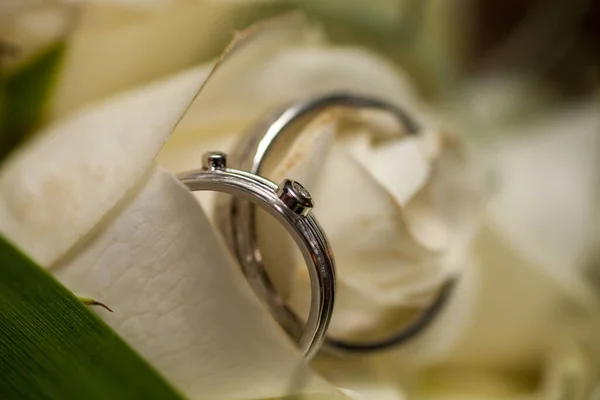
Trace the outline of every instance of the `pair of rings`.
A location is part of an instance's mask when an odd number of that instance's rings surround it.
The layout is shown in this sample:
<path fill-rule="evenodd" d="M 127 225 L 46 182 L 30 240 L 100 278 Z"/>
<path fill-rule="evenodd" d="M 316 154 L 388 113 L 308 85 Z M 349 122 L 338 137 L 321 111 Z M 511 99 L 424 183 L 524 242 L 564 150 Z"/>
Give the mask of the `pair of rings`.
<path fill-rule="evenodd" d="M 326 350 L 338 353 L 354 353 L 378 351 L 406 342 L 424 330 L 439 313 L 451 293 L 455 282 L 451 281 L 444 285 L 433 302 L 411 321 L 394 334 L 384 339 L 371 341 L 349 341 L 328 337 L 327 330 L 333 312 L 335 293 L 335 268 L 331 248 L 323 231 L 310 211 L 313 207 L 313 201 L 310 194 L 300 183 L 286 179 L 278 185 L 260 176 L 264 163 L 276 142 L 295 132 L 291 128 L 298 120 L 331 107 L 380 110 L 392 114 L 408 134 L 417 134 L 420 128 L 404 111 L 388 102 L 364 96 L 344 93 L 321 97 L 298 103 L 270 116 L 238 143 L 228 161 L 226 153 L 210 152 L 204 155 L 201 169 L 179 175 L 179 179 L 192 191 L 211 190 L 230 194 L 229 201 L 218 205 L 217 214 L 218 227 L 242 268 L 243 272 L 256 294 L 267 304 L 272 315 L 298 345 L 306 358 L 311 358 L 323 346 Z M 278 293 L 266 272 L 258 244 L 256 226 L 256 206 L 261 207 L 278 220 L 287 230 L 300 248 L 309 270 L 311 289 L 311 304 L 307 321 L 303 322 Z"/>

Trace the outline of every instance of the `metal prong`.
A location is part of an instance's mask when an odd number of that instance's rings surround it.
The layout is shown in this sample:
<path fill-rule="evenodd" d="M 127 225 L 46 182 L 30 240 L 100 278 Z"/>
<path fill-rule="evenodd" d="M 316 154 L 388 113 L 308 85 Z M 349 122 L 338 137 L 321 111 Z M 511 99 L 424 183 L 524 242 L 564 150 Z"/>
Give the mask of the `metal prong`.
<path fill-rule="evenodd" d="M 290 210 L 299 215 L 306 216 L 314 206 L 312 198 L 309 192 L 299 183 L 292 180 L 286 179 L 278 186 L 277 193 L 278 196 Z"/>
<path fill-rule="evenodd" d="M 209 151 L 211 152 L 204 153 L 202 159 L 202 166 L 203 170 L 209 170 L 211 171 L 216 170 L 223 169 L 227 168 L 227 157 L 226 153 L 221 152 L 217 151 Z"/>

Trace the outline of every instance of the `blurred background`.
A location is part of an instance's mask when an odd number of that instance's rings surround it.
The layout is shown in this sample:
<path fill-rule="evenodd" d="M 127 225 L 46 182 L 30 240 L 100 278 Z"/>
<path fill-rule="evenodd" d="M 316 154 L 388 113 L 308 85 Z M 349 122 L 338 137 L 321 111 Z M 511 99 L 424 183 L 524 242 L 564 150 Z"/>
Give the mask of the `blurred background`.
<path fill-rule="evenodd" d="M 2 42 L 1 55 L 5 98 L 31 68 L 51 67 L 53 58 L 63 57 L 62 78 L 53 104 L 48 105 L 46 118 L 61 114 L 81 103 L 216 57 L 231 38 L 233 30 L 247 26 L 252 22 L 290 10 L 302 10 L 311 20 L 322 24 L 331 42 L 365 46 L 380 53 L 409 73 L 425 97 L 438 101 L 459 96 L 477 78 L 482 96 L 489 95 L 495 118 L 502 119 L 525 117 L 542 109 L 592 93 L 598 87 L 598 66 L 599 4 L 592 0 L 572 0 L 568 5 L 558 0 L 487 1 L 477 0 L 432 1 L 388 0 L 359 1 L 327 0 L 290 1 L 248 0 L 165 1 L 159 0 L 99 0 L 84 2 L 68 1 L 4 0 L 0 9 Z M 67 54 L 60 55 L 64 39 L 69 41 Z M 4 118 L 13 118 L 13 113 L 3 112 Z M 29 17 L 14 18 L 16 12 Z M 492 88 L 496 81 L 501 88 Z M 17 68 L 27 63 L 29 68 Z"/>

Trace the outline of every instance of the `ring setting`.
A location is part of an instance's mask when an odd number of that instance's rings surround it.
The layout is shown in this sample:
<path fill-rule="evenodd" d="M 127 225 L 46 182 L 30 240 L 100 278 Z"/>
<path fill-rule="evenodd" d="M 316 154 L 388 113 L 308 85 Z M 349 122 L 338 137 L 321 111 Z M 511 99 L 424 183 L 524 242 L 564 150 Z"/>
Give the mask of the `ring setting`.
<path fill-rule="evenodd" d="M 177 175 L 179 180 L 193 191 L 211 190 L 229 194 L 261 207 L 282 224 L 292 236 L 299 247 L 308 266 L 311 283 L 311 302 L 310 311 L 306 323 L 302 322 L 298 315 L 286 305 L 266 276 L 265 271 L 245 268 L 246 262 L 242 262 L 242 269 L 255 293 L 265 301 L 280 324 L 299 345 L 305 357 L 310 358 L 316 354 L 324 340 L 333 310 L 335 285 L 335 276 L 333 256 L 328 242 L 323 231 L 311 213 L 313 202 L 309 192 L 298 182 L 286 179 L 279 185 L 257 175 L 244 171 L 228 168 L 226 154 L 221 152 L 208 152 L 203 157 L 201 169 Z M 240 260 L 240 252 L 235 252 L 236 257 Z"/>

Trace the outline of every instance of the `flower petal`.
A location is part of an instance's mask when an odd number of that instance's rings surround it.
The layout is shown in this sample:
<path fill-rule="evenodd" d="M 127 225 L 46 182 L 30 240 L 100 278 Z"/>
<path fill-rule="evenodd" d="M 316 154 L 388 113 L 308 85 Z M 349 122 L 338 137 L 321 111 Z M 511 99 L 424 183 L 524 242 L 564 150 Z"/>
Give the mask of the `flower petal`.
<path fill-rule="evenodd" d="M 336 113 L 325 113 L 308 124 L 289 148 L 288 152 L 270 169 L 263 170 L 267 177 L 277 180 L 285 176 L 299 180 L 312 192 L 316 206 L 314 210 L 330 240 L 335 254 L 338 273 L 338 293 L 335 313 L 330 331 L 335 336 L 348 338 L 397 330 L 402 324 L 397 321 L 404 314 L 413 313 L 430 302 L 442 283 L 448 278 L 448 270 L 437 260 L 437 253 L 431 253 L 416 240 L 403 220 L 403 211 L 392 191 L 386 191 L 368 169 L 370 156 L 377 158 L 379 149 L 373 150 L 363 134 L 347 137 L 336 128 L 335 119 Z M 295 308 L 306 314 L 310 289 L 308 276 L 299 256 L 294 264 L 293 243 L 287 239 L 287 235 L 267 219 L 259 217 L 258 224 L 260 245 L 271 276 L 276 277 L 282 275 L 286 279 L 273 279 L 278 285 L 285 281 L 283 292 Z M 343 144 L 333 146 L 332 133 L 338 133 Z M 416 157 L 421 154 L 421 141 L 415 146 L 409 141 L 407 146 L 413 146 Z M 407 170 L 415 170 L 414 165 L 405 159 Z M 355 159 L 353 154 L 359 154 L 365 161 Z M 402 139 L 389 144 L 395 147 Z M 347 153 L 344 148 L 349 148 L 353 155 Z M 459 269 L 468 268 L 463 262 Z M 447 347 L 451 341 L 442 341 Z M 446 337 L 458 337 L 447 333 Z M 398 184 L 392 179 L 389 184 Z M 463 251 L 462 260 L 467 259 Z M 419 192 L 413 185 L 413 192 Z M 426 172 L 430 168 L 426 162 Z M 392 163 L 391 170 L 397 167 Z"/>
<path fill-rule="evenodd" d="M 314 368 L 328 378 L 331 382 L 340 387 L 344 388 L 344 393 L 348 394 L 353 400 L 356 396 L 360 396 L 366 400 L 406 400 L 406 396 L 400 386 L 400 382 L 387 379 L 372 368 L 368 360 L 362 359 L 355 359 L 351 361 L 338 357 L 320 357 L 313 362 Z"/>
<path fill-rule="evenodd" d="M 252 399 L 269 398 L 302 393 L 309 399 L 323 397 L 343 399 L 342 395 L 311 372 L 298 351 L 262 305 L 258 301 L 190 192 L 169 173 L 161 169 L 153 169 L 147 179 L 130 193 L 81 247 L 55 269 L 55 274 L 70 290 L 102 301 L 113 309 L 114 313 L 99 312 L 104 319 L 127 341 L 190 398 Z"/>
<path fill-rule="evenodd" d="M 534 265 L 542 268 L 575 296 L 581 295 L 586 285 L 580 272 L 592 245 L 595 223 L 594 218 L 599 200 L 600 176 L 599 160 L 600 150 L 600 115 L 597 111 L 597 101 L 593 100 L 556 114 L 549 118 L 528 124 L 512 131 L 509 136 L 498 140 L 493 148 L 497 188 L 490 205 L 490 224 L 513 248 Z"/>
<path fill-rule="evenodd" d="M 145 1 L 141 4 L 119 0 L 117 4 L 101 4 L 95 2 L 75 0 L 80 10 L 78 21 L 68 41 L 68 49 L 55 95 L 50 103 L 50 116 L 54 119 L 61 118 L 71 111 L 91 102 L 177 72 L 216 55 L 227 43 L 237 17 L 243 13 L 244 7 L 234 7 L 202 1 Z M 70 0 L 63 1 L 70 4 Z"/>
<path fill-rule="evenodd" d="M 410 86 L 406 78 L 398 74 L 397 70 L 383 59 L 363 49 L 350 47 L 325 47 L 319 29 L 290 22 L 285 27 L 272 27 L 259 36 L 254 36 L 252 43 L 247 43 L 221 65 L 209 79 L 206 86 L 159 157 L 159 163 L 169 169 L 177 172 L 197 167 L 197 161 L 190 158 L 181 159 L 178 155 L 190 146 L 202 147 L 202 141 L 225 136 L 241 134 L 266 113 L 292 102 L 337 91 L 356 92 L 380 97 L 410 107 L 409 112 L 415 113 L 410 105 L 414 103 Z"/>
<path fill-rule="evenodd" d="M 573 335 L 569 330 L 572 326 L 589 324 L 598 309 L 598 297 L 586 276 L 587 258 L 594 242 L 595 222 L 598 200 L 598 151 L 600 147 L 598 132 L 600 122 L 594 101 L 540 120 L 496 137 L 496 146 L 491 149 L 490 157 L 494 157 L 496 170 L 496 186 L 490 202 L 482 231 L 477 235 L 475 246 L 481 282 L 477 304 L 478 310 L 471 325 L 452 358 L 458 364 L 485 367 L 531 366 L 539 363 L 541 359 L 557 341 L 566 340 Z"/>
<path fill-rule="evenodd" d="M 193 99 L 208 71 L 204 69 L 193 69 L 177 76 L 118 96 L 82 110 L 65 119 L 45 128 L 20 151 L 7 161 L 0 173 L 0 231 L 40 264 L 47 267 L 51 265 L 89 232 L 114 205 L 146 172 L 155 156 Z"/>

